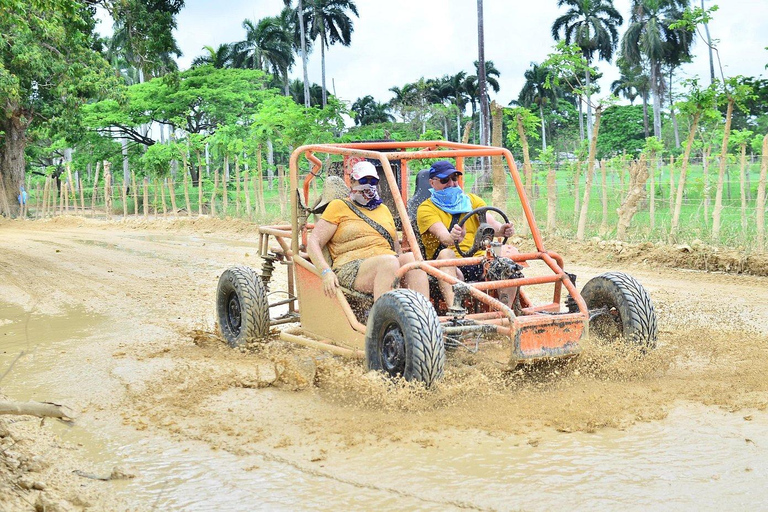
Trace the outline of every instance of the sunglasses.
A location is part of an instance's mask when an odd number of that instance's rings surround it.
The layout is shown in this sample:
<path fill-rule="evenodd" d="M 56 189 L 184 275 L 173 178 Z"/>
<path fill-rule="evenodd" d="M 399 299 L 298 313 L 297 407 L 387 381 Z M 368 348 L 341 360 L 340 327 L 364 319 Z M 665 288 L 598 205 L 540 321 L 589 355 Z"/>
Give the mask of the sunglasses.
<path fill-rule="evenodd" d="M 455 173 L 445 178 L 438 178 L 441 184 L 445 184 L 449 183 L 449 181 L 457 182 L 459 181 L 460 173 Z"/>
<path fill-rule="evenodd" d="M 367 176 L 364 176 L 357 180 L 360 184 L 366 185 L 370 184 L 371 185 L 376 185 L 380 182 L 379 178 Z"/>

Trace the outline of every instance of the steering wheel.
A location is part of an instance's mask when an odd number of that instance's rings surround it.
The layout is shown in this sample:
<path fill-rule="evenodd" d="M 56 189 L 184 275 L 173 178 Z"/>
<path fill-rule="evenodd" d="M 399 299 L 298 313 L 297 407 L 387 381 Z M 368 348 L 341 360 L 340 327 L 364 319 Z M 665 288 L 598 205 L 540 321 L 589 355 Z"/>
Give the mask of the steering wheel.
<path fill-rule="evenodd" d="M 486 212 L 491 211 L 498 213 L 503 219 L 505 224 L 509 222 L 508 216 L 501 209 L 491 206 L 485 206 L 474 209 L 458 221 L 457 226 L 462 227 L 468 219 L 475 215 L 479 217 L 480 224 L 474 238 L 473 244 L 469 251 L 465 253 L 459 246 L 459 242 L 455 240 L 454 243 L 456 250 L 462 257 L 471 257 L 479 249 L 483 246 L 485 241 L 491 242 L 495 236 L 495 230 L 491 225 L 487 223 L 487 219 Z M 502 243 L 503 244 L 507 243 L 508 237 L 504 237 Z"/>

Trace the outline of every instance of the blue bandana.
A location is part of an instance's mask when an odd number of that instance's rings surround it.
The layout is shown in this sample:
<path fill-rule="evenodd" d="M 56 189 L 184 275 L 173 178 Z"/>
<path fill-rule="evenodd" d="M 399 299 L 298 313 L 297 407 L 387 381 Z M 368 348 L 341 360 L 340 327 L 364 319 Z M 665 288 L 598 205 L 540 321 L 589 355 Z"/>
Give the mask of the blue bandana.
<path fill-rule="evenodd" d="M 463 192 L 462 188 L 456 187 L 451 187 L 440 190 L 430 189 L 432 202 L 442 210 L 451 214 L 466 213 L 472 210 L 471 200 L 469 196 Z"/>

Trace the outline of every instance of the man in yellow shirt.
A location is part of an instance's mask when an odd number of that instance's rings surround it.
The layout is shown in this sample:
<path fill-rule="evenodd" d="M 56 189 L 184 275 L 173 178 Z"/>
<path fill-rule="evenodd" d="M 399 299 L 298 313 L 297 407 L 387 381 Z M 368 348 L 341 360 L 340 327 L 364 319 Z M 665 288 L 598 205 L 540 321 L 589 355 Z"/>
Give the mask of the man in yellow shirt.
<path fill-rule="evenodd" d="M 461 256 L 454 250 L 454 243 L 458 242 L 461 249 L 465 253 L 471 249 L 480 222 L 476 214 L 468 219 L 462 228 L 456 225 L 459 219 L 465 214 L 487 204 L 477 195 L 465 193 L 459 186 L 459 178 L 462 174 L 450 161 L 438 161 L 431 165 L 429 176 L 431 197 L 420 204 L 417 211 L 417 223 L 428 260 L 453 259 Z M 467 266 L 442 268 L 445 272 L 465 281 L 476 281 L 482 278 L 483 270 L 481 264 Z M 495 230 L 496 236 L 510 236 L 514 234 L 514 229 L 511 223 L 500 223 L 488 211 L 487 221 Z M 453 305 L 454 294 L 451 285 L 443 280 L 438 282 L 446 303 L 449 307 Z M 479 250 L 475 255 L 484 254 L 484 250 Z"/>

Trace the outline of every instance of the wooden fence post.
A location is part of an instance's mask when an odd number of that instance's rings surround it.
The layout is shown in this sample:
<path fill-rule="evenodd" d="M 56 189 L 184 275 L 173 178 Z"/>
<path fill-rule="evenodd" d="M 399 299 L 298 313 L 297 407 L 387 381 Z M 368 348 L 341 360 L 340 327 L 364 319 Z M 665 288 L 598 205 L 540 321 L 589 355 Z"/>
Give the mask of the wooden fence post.
<path fill-rule="evenodd" d="M 227 217 L 228 205 L 228 171 L 227 173 L 228 167 L 228 158 L 229 157 L 225 156 L 225 169 L 222 175 L 222 185 L 223 189 L 222 194 L 223 198 L 223 217 Z"/>
<path fill-rule="evenodd" d="M 166 178 L 166 182 L 168 185 L 171 204 L 174 218 L 178 218 L 178 212 L 175 195 L 175 186 L 173 178 Z"/>
<path fill-rule="evenodd" d="M 143 182 L 143 213 L 146 220 L 149 214 L 149 177 L 145 176 Z"/>
<path fill-rule="evenodd" d="M 134 204 L 134 215 L 137 216 L 139 212 L 138 207 L 138 193 L 137 189 L 136 176 L 134 171 L 132 169 L 131 174 L 131 179 Z"/>
<path fill-rule="evenodd" d="M 203 190 L 202 177 L 198 169 L 198 215 L 201 216 L 203 215 Z"/>
<path fill-rule="evenodd" d="M 95 204 L 97 192 L 97 187 L 99 178 L 100 166 L 102 163 L 101 161 L 97 161 L 96 165 L 95 176 L 93 184 L 92 192 L 91 205 L 91 217 L 95 217 Z"/>
<path fill-rule="evenodd" d="M 82 178 L 80 178 L 79 181 L 80 203 L 81 208 L 81 212 L 84 217 L 85 213 L 84 191 Z"/>
<path fill-rule="evenodd" d="M 111 162 L 105 162 L 104 169 L 104 186 L 105 208 L 105 213 L 108 220 L 111 216 L 112 212 L 112 177 L 110 169 L 111 167 Z"/>
<path fill-rule="evenodd" d="M 123 209 L 123 218 L 124 222 L 127 218 L 128 210 L 127 200 L 128 196 L 127 191 L 127 184 L 123 182 L 123 186 L 121 188 L 122 195 Z"/>
<path fill-rule="evenodd" d="M 183 183 L 185 200 L 187 216 L 192 217 L 192 212 L 188 186 L 189 186 L 188 174 L 185 165 L 184 167 L 184 172 L 183 177 L 184 175 Z"/>
<path fill-rule="evenodd" d="M 167 211 L 165 195 L 165 185 L 164 181 L 160 181 L 158 178 L 158 183 L 160 190 L 162 206 L 163 216 L 164 218 L 167 217 Z"/>
<path fill-rule="evenodd" d="M 211 209 L 211 214 L 210 212 L 211 217 L 216 217 L 216 210 L 215 201 L 219 180 L 219 171 L 220 170 L 216 169 L 214 175 L 214 181 L 213 190 L 212 190 L 210 203 Z"/>
<path fill-rule="evenodd" d="M 240 183 L 240 175 L 239 170 L 236 166 L 235 170 L 236 192 L 236 215 L 239 219 L 241 213 L 241 209 L 240 192 L 241 188 Z"/>

